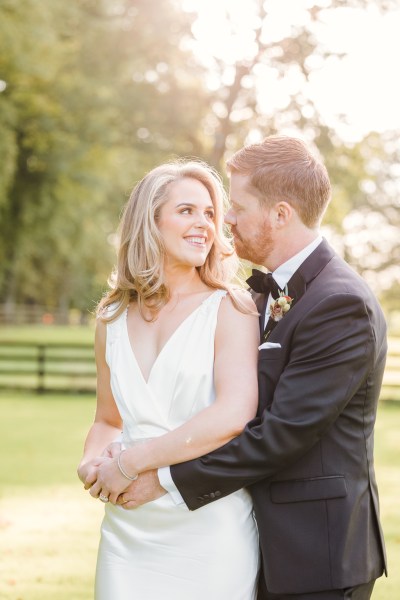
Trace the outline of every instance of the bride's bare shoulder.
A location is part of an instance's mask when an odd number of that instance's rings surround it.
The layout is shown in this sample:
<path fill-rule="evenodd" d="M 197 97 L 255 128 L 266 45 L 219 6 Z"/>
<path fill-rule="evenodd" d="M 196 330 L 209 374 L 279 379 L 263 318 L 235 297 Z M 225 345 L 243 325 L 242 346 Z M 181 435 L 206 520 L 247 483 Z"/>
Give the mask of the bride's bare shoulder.
<path fill-rule="evenodd" d="M 232 295 L 231 291 L 222 299 L 218 315 L 216 334 L 217 348 L 230 346 L 232 350 L 238 343 L 257 348 L 257 342 L 259 334 L 258 315 L 257 309 L 251 296 L 247 291 L 237 290 Z"/>
<path fill-rule="evenodd" d="M 229 305 L 235 310 L 242 313 L 249 314 L 258 315 L 257 308 L 253 299 L 250 292 L 245 289 L 237 287 L 230 288 L 228 293 L 225 297 L 226 301 L 222 305 Z"/>
<path fill-rule="evenodd" d="M 256 322 L 259 315 L 257 308 L 249 292 L 238 288 L 234 290 L 230 290 L 224 297 L 221 303 L 218 316 L 218 328 L 221 330 L 228 328 L 234 328 L 246 325 L 253 321 Z"/>

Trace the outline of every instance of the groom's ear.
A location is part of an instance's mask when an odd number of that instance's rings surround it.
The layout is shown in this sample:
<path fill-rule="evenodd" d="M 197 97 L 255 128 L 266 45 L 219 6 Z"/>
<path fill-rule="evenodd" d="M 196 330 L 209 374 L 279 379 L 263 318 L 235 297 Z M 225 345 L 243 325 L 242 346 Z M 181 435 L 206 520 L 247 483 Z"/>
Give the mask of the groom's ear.
<path fill-rule="evenodd" d="M 284 201 L 279 201 L 274 207 L 274 212 L 275 228 L 281 228 L 286 226 L 292 218 L 294 209 L 288 202 Z"/>

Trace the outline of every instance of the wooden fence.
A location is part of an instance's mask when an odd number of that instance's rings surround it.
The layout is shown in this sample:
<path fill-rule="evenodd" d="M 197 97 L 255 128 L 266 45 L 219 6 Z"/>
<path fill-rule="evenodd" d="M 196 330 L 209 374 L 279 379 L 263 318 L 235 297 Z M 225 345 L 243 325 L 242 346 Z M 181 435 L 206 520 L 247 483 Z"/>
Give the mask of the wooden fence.
<path fill-rule="evenodd" d="M 53 308 L 49 309 L 43 306 L 37 305 L 14 305 L 10 306 L 0 303 L 0 325 L 30 325 L 37 324 L 50 325 L 54 324 L 65 325 L 86 325 L 93 318 L 93 314 L 86 310 Z"/>
<path fill-rule="evenodd" d="M 2 341 L 0 345 L 0 388 L 16 389 L 33 389 L 40 393 L 51 391 L 94 392 L 96 387 L 94 352 L 92 344 L 24 343 L 20 342 Z M 389 350 L 381 397 L 385 400 L 400 400 L 400 338 L 389 338 Z"/>
<path fill-rule="evenodd" d="M 3 341 L 0 345 L 0 388 L 16 389 L 33 389 L 40 393 L 48 391 L 95 392 L 96 377 L 93 345 L 89 344 L 25 343 L 21 342 Z"/>
<path fill-rule="evenodd" d="M 400 400 L 400 337 L 389 337 L 388 344 L 388 353 L 382 389 L 381 398 L 385 400 Z"/>

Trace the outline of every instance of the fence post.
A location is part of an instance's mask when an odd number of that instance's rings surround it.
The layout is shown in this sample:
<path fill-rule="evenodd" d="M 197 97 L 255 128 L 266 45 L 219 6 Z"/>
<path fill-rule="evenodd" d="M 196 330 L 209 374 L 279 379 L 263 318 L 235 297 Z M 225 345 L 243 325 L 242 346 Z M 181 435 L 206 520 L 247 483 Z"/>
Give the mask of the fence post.
<path fill-rule="evenodd" d="M 44 379 L 45 375 L 45 350 L 46 346 L 41 344 L 37 346 L 38 350 L 38 370 L 37 372 L 38 378 L 37 393 L 43 393 L 45 389 L 45 383 Z"/>

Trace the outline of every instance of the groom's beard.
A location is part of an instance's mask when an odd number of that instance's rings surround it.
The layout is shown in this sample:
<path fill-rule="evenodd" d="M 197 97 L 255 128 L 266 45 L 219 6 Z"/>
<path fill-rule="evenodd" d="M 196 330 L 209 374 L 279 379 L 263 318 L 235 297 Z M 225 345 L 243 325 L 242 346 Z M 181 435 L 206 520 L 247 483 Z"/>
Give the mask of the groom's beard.
<path fill-rule="evenodd" d="M 238 232 L 235 226 L 231 226 L 231 231 L 234 237 L 234 244 L 235 250 L 239 257 L 252 262 L 256 264 L 263 265 L 271 254 L 274 248 L 274 242 L 272 228 L 268 220 L 265 220 L 246 236 L 243 232 Z"/>

